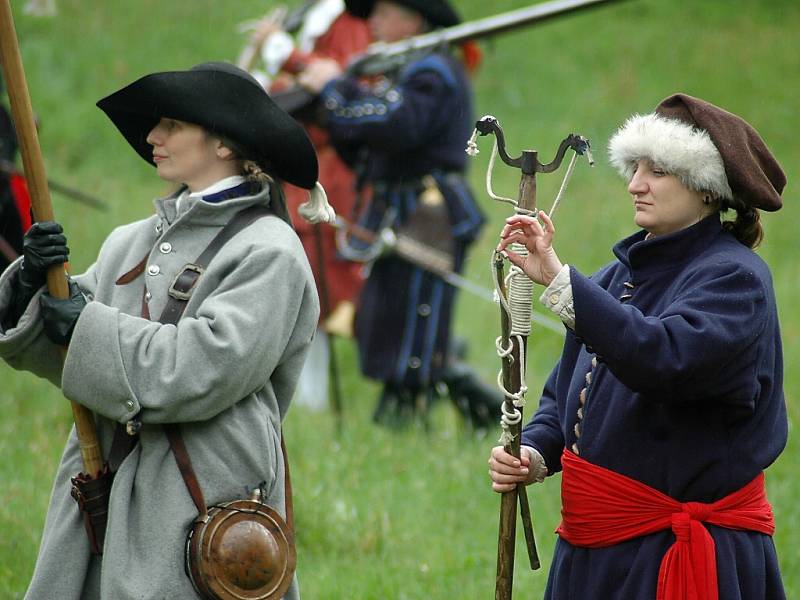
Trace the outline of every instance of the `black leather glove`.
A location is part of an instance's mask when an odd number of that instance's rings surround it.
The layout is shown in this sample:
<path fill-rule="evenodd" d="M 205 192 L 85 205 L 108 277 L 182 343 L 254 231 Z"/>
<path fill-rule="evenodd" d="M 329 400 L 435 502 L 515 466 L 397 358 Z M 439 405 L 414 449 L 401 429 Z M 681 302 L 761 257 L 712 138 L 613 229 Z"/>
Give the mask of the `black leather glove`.
<path fill-rule="evenodd" d="M 76 323 L 87 302 L 85 297 L 77 284 L 70 280 L 69 285 L 69 299 L 56 299 L 48 293 L 43 293 L 39 298 L 42 316 L 43 328 L 48 338 L 56 344 L 63 346 L 68 346 Z"/>
<path fill-rule="evenodd" d="M 69 253 L 66 237 L 60 224 L 54 221 L 35 222 L 30 229 L 25 233 L 23 241 L 23 261 L 19 274 L 20 284 L 26 288 L 32 288 L 34 292 L 46 282 L 46 275 L 49 268 L 67 262 Z"/>
<path fill-rule="evenodd" d="M 40 287 L 46 283 L 46 273 L 51 266 L 63 264 L 67 261 L 69 252 L 62 227 L 54 221 L 35 222 L 30 229 L 25 233 L 23 241 L 23 260 L 19 270 L 13 298 L 8 312 L 4 320 L 4 329 L 15 325 L 33 297 Z"/>

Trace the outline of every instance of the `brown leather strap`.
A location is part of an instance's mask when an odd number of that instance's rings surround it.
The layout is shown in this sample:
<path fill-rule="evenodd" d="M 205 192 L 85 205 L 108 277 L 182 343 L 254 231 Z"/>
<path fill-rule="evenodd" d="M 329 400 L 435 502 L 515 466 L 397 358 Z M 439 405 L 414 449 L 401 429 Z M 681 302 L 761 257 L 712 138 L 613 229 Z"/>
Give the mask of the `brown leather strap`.
<path fill-rule="evenodd" d="M 146 266 L 149 255 L 149 251 L 138 264 L 118 278 L 115 283 L 117 285 L 125 285 L 135 280 L 138 276 L 142 274 Z"/>
<path fill-rule="evenodd" d="M 282 428 L 281 431 L 281 448 L 283 455 L 285 486 L 285 505 L 286 521 L 290 532 L 294 535 L 293 501 L 291 481 L 289 469 L 288 456 L 285 445 L 285 438 Z"/>
<path fill-rule="evenodd" d="M 127 431 L 126 425 L 121 423 L 117 423 L 115 428 L 113 437 L 107 460 L 108 467 L 112 473 L 115 473 L 128 454 L 132 451 L 139 439 L 138 434 L 131 435 Z"/>
<path fill-rule="evenodd" d="M 198 481 L 196 477 L 178 425 L 174 424 L 167 424 L 163 426 L 172 451 L 179 469 L 188 491 L 198 511 L 198 519 L 203 520 L 207 515 L 207 510 L 203 494 Z"/>
<path fill-rule="evenodd" d="M 177 324 L 183 314 L 197 282 L 213 258 L 225 244 L 237 233 L 262 216 L 274 214 L 267 206 L 255 206 L 237 213 L 212 240 L 208 246 L 194 262 L 186 265 L 170 285 L 168 301 L 158 321 L 165 324 Z M 178 424 L 167 424 L 163 426 L 178 467 L 188 491 L 198 511 L 198 519 L 203 520 L 207 517 L 207 509 L 200 485 L 195 474 Z M 281 446 L 283 457 L 285 476 L 285 508 L 289 530 L 293 533 L 293 510 L 292 493 L 288 461 L 282 430 L 281 433 Z M 143 317 L 150 318 L 149 311 L 143 309 Z"/>
<path fill-rule="evenodd" d="M 176 324 L 181 317 L 193 292 L 198 280 L 213 258 L 225 244 L 236 234 L 254 221 L 263 216 L 274 214 L 270 208 L 262 205 L 257 205 L 241 211 L 235 215 L 227 225 L 223 227 L 197 259 L 192 263 L 187 264 L 181 272 L 175 277 L 168 291 L 169 297 L 158 322 L 166 324 Z"/>

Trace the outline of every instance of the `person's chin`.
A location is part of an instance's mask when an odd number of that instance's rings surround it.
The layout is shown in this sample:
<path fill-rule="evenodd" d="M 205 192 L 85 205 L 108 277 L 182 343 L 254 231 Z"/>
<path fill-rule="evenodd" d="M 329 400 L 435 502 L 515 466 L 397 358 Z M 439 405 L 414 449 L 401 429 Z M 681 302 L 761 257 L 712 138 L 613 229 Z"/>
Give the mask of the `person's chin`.
<path fill-rule="evenodd" d="M 649 228 L 652 224 L 652 219 L 650 219 L 645 215 L 641 213 L 637 213 L 635 216 L 634 221 L 637 226 L 643 229 L 649 230 Z"/>

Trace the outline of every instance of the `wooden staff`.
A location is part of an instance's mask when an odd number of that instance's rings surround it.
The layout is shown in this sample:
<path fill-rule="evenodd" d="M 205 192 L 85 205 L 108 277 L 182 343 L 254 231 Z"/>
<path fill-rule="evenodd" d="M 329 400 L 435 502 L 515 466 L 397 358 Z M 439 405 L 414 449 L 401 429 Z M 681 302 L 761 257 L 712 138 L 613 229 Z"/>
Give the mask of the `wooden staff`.
<path fill-rule="evenodd" d="M 533 535 L 533 530 L 525 486 L 519 485 L 512 490 L 501 495 L 495 594 L 495 600 L 512 600 L 517 505 L 520 504 L 528 548 L 531 569 L 538 569 L 540 565 Z M 501 309 L 501 330 L 503 347 L 508 348 L 511 344 L 511 354 L 502 361 L 502 376 L 504 388 L 512 394 L 518 394 L 521 390 L 525 366 L 521 360 L 527 355 L 527 336 L 511 335 L 510 317 L 505 309 Z M 535 172 L 538 161 L 536 152 L 525 150 L 520 160 L 522 172 L 519 190 L 518 208 L 533 212 L 536 208 L 536 189 Z M 519 411 L 521 421 L 509 426 L 509 432 L 513 438 L 503 446 L 505 451 L 519 459 L 520 455 L 520 443 L 522 424 L 521 417 L 522 409 L 514 406 L 512 399 L 506 396 L 504 402 L 509 412 Z M 510 297 L 503 288 L 503 261 L 498 257 L 495 267 L 501 294 Z"/>
<path fill-rule="evenodd" d="M 0 0 L 0 57 L 7 86 L 11 109 L 29 189 L 34 221 L 50 221 L 55 220 L 34 119 L 9 0 Z M 103 463 L 92 412 L 72 400 L 72 409 L 85 472 L 89 476 L 95 477 L 102 471 Z M 48 292 L 55 298 L 65 299 L 69 297 L 69 289 L 63 266 L 53 266 L 47 273 Z"/>

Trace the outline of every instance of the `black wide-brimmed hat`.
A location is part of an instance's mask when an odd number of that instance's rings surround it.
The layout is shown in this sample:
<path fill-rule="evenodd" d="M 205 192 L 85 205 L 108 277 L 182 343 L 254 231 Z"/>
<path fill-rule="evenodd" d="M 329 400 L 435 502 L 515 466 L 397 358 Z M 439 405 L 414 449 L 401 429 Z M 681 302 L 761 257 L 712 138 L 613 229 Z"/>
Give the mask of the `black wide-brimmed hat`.
<path fill-rule="evenodd" d="M 412 9 L 420 13 L 433 27 L 448 27 L 459 24 L 461 21 L 459 16 L 447 0 L 391 0 L 392 2 Z M 367 18 L 372 11 L 377 0 L 345 0 L 347 11 L 360 18 Z"/>
<path fill-rule="evenodd" d="M 303 128 L 274 102 L 260 84 L 246 72 L 228 63 L 210 62 L 197 65 L 188 70 L 153 73 L 143 77 L 97 102 L 97 106 L 104 111 L 139 155 L 153 166 L 152 146 L 145 141 L 148 134 L 161 118 L 171 118 L 199 125 L 214 135 L 223 136 L 240 147 L 246 154 L 245 158 L 268 164 L 272 175 L 306 189 L 314 188 L 318 175 L 318 164 L 314 148 Z"/>

